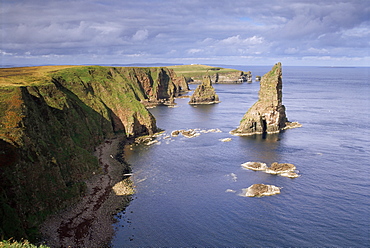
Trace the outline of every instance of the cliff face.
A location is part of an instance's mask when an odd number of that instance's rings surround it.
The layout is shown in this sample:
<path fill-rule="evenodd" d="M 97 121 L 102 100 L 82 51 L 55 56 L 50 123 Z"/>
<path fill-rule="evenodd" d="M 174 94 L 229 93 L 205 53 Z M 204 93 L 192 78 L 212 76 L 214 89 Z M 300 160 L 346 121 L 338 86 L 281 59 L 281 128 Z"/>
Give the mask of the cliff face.
<path fill-rule="evenodd" d="M 217 103 L 219 102 L 219 98 L 215 91 L 214 87 L 212 86 L 212 82 L 210 77 L 206 75 L 203 80 L 202 84 L 198 85 L 196 89 L 190 99 L 189 104 L 212 104 Z"/>
<path fill-rule="evenodd" d="M 145 94 L 144 98 L 140 100 L 146 105 L 173 104 L 174 97 L 183 92 L 189 91 L 188 85 L 184 77 L 178 77 L 174 71 L 170 69 L 164 68 L 128 68 L 122 67 L 118 69 L 120 73 L 129 75 L 129 79 L 133 81 L 137 81 L 141 85 L 142 89 Z"/>
<path fill-rule="evenodd" d="M 0 238 L 32 238 L 41 222 L 46 216 L 71 204 L 84 194 L 85 186 L 84 181 L 94 173 L 101 173 L 97 159 L 92 155 L 94 148 L 105 139 L 119 133 L 127 138 L 141 135 L 152 134 L 157 131 L 155 119 L 141 102 L 160 103 L 174 96 L 182 87 L 186 88 L 173 72 L 165 68 L 124 68 L 102 67 L 77 67 L 58 71 L 53 73 L 50 81 L 37 83 L 32 86 L 0 86 Z"/>
<path fill-rule="evenodd" d="M 259 99 L 246 113 L 240 123 L 239 127 L 230 132 L 235 135 L 246 135 L 268 133 L 276 133 L 286 128 L 291 126 L 286 117 L 285 111 L 285 107 L 282 103 L 282 73 L 281 62 L 274 65 L 271 71 L 265 74 L 262 78 L 260 84 Z"/>
<path fill-rule="evenodd" d="M 216 84 L 236 84 L 240 83 L 249 82 L 251 81 L 251 72 L 235 71 L 236 72 L 220 73 L 216 73 L 210 76 L 212 82 Z M 200 76 L 195 76 L 191 78 L 191 83 L 202 83 L 203 81 L 202 77 Z"/>

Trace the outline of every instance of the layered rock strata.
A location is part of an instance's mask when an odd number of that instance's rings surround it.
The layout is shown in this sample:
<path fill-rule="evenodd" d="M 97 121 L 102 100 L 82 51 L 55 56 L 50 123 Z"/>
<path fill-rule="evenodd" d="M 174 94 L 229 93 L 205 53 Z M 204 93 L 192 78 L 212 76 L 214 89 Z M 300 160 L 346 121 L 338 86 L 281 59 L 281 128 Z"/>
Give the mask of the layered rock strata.
<path fill-rule="evenodd" d="M 212 82 L 210 76 L 207 76 L 203 78 L 203 80 L 202 84 L 198 85 L 196 89 L 190 99 L 189 104 L 212 104 L 219 103 L 219 98 L 213 86 L 212 87 Z"/>
<path fill-rule="evenodd" d="M 272 70 L 263 76 L 260 83 L 259 98 L 257 102 L 251 107 L 243 117 L 238 128 L 230 132 L 231 134 L 238 135 L 247 135 L 269 133 L 277 133 L 285 129 L 301 126 L 297 123 L 292 123 L 288 122 L 285 111 L 285 107 L 282 103 L 282 68 L 281 63 L 278 63 L 273 66 Z"/>

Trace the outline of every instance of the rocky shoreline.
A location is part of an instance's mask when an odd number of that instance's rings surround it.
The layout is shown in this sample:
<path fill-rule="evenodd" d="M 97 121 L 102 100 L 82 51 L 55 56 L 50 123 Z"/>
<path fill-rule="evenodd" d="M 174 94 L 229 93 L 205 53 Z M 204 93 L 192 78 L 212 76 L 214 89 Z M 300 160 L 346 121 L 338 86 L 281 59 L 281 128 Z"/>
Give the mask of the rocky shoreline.
<path fill-rule="evenodd" d="M 114 230 L 112 225 L 114 222 L 114 216 L 118 211 L 122 211 L 128 205 L 131 200 L 131 195 L 134 193 L 130 177 L 123 175 L 130 171 L 129 164 L 118 161 L 121 145 L 123 141 L 123 137 L 115 137 L 115 138 L 107 140 L 96 148 L 95 153 L 99 160 L 101 171 L 94 172 L 92 178 L 86 182 L 87 187 L 86 194 L 78 203 L 63 211 L 51 217 L 44 223 L 40 229 L 46 244 L 52 247 L 103 247 L 108 245 L 114 234 Z"/>

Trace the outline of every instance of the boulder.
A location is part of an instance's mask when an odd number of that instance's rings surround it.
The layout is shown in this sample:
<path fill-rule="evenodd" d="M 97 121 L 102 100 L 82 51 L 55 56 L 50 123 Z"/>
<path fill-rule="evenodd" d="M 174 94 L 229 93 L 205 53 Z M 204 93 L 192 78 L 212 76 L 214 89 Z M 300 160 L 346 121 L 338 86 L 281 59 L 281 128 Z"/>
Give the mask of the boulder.
<path fill-rule="evenodd" d="M 288 163 L 281 163 L 273 162 L 270 167 L 265 170 L 266 173 L 273 174 L 278 174 L 294 172 L 296 169 L 295 165 Z"/>
<path fill-rule="evenodd" d="M 202 84 L 198 85 L 196 89 L 190 99 L 189 104 L 210 104 L 219 103 L 219 98 L 215 91 L 214 87 L 212 86 L 212 82 L 209 76 L 207 76 L 203 78 L 203 80 Z"/>
<path fill-rule="evenodd" d="M 229 132 L 234 135 L 248 135 L 268 133 L 277 133 L 287 128 L 287 127 L 292 128 L 300 126 L 299 124 L 290 125 L 287 119 L 285 111 L 285 107 L 282 103 L 282 67 L 280 62 L 274 65 L 271 71 L 265 74 L 262 78 L 260 82 L 259 99 L 247 112 L 242 119 L 238 128 Z"/>
<path fill-rule="evenodd" d="M 250 197 L 257 197 L 268 196 L 278 194 L 280 194 L 280 188 L 276 186 L 272 185 L 258 184 L 254 184 L 243 191 L 245 191 L 245 196 Z"/>

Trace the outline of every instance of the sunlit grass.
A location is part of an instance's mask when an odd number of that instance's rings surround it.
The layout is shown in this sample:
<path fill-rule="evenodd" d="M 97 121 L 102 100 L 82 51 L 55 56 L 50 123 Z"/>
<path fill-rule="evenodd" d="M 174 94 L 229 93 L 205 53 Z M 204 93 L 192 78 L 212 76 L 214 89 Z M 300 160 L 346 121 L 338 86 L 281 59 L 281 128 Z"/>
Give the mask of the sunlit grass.
<path fill-rule="evenodd" d="M 195 64 L 191 64 L 193 65 L 186 65 L 168 66 L 168 68 L 173 69 L 178 76 L 191 77 L 203 75 L 213 75 L 217 73 L 221 74 L 223 73 L 238 72 L 238 70 L 234 69 L 224 68 L 220 67 L 216 67 L 205 65 Z"/>
<path fill-rule="evenodd" d="M 64 65 L 59 66 L 47 66 L 25 67 L 1 68 L 0 69 L 0 86 L 21 86 L 38 85 L 50 81 L 51 77 L 51 72 L 55 72 L 64 69 L 72 67 L 77 67 L 79 66 Z"/>
<path fill-rule="evenodd" d="M 42 245 L 38 246 L 30 243 L 26 240 L 19 242 L 11 240 L 3 240 L 5 241 L 0 241 L 0 248 L 48 248 L 48 246 Z"/>

